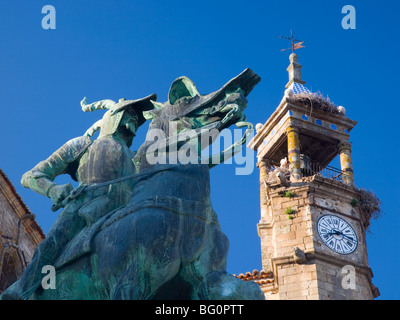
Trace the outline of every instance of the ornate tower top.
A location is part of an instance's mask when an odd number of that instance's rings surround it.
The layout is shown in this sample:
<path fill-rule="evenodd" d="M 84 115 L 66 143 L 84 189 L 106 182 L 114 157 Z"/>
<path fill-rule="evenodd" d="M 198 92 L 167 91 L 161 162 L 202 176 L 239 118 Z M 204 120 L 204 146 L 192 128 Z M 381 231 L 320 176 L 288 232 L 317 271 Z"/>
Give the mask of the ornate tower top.
<path fill-rule="evenodd" d="M 279 166 L 281 160 L 287 159 L 291 169 L 291 181 L 299 181 L 303 177 L 316 174 L 326 168 L 335 157 L 340 154 L 341 164 L 341 169 L 332 168 L 332 175 L 336 176 L 345 184 L 354 185 L 353 169 L 350 156 L 351 146 L 349 142 L 350 132 L 357 122 L 347 117 L 344 108 L 335 106 L 331 101 L 317 93 L 313 93 L 305 86 L 305 82 L 301 76 L 301 65 L 297 54 L 292 52 L 289 57 L 290 64 L 287 68 L 289 76 L 289 82 L 285 85 L 286 90 L 281 102 L 274 112 L 264 125 L 257 125 L 257 133 L 248 146 L 257 151 L 258 159 L 262 159 L 274 167 Z M 292 51 L 298 48 L 297 44 L 292 44 Z M 294 39 L 286 38 L 292 41 L 299 41 Z"/>

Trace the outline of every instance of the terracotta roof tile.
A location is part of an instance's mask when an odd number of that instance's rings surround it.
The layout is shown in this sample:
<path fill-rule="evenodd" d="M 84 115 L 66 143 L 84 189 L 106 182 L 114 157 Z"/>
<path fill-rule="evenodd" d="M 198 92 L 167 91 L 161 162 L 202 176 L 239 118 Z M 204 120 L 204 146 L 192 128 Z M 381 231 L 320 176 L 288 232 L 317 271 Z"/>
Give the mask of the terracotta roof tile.
<path fill-rule="evenodd" d="M 244 281 L 254 281 L 259 284 L 271 283 L 274 279 L 274 276 L 272 272 L 267 272 L 263 270 L 259 271 L 255 268 L 252 273 L 248 272 L 244 273 L 246 274 L 241 273 L 238 275 L 233 274 L 235 277 Z"/>

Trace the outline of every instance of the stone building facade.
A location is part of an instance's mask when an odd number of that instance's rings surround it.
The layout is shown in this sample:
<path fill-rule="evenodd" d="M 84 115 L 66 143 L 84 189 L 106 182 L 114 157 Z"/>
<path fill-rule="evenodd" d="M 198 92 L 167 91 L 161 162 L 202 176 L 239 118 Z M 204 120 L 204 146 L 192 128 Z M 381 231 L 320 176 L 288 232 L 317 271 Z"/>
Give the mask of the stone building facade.
<path fill-rule="evenodd" d="M 282 101 L 265 124 L 256 125 L 257 133 L 248 146 L 257 152 L 257 165 L 260 171 L 260 196 L 261 218 L 257 228 L 261 240 L 262 272 L 255 270 L 251 273 L 241 274 L 238 277 L 246 281 L 256 281 L 264 292 L 267 300 L 306 299 L 349 299 L 353 300 L 372 299 L 379 295 L 379 291 L 372 283 L 373 274 L 368 265 L 368 258 L 365 234 L 371 218 L 379 203 L 375 196 L 355 186 L 351 153 L 350 132 L 357 122 L 348 118 L 343 107 L 337 107 L 327 99 L 312 93 L 304 86 L 305 82 L 301 78 L 300 66 L 297 54 L 290 54 L 289 79 Z M 340 157 L 340 170 L 328 166 L 336 156 Z"/>
<path fill-rule="evenodd" d="M 31 259 L 37 246 L 45 237 L 43 232 L 35 220 L 35 216 L 30 211 L 20 197 L 11 182 L 0 168 L 0 293 L 20 277 Z"/>
<path fill-rule="evenodd" d="M 368 266 L 368 260 L 365 235 L 369 222 L 361 208 L 351 206 L 351 200 L 360 197 L 355 190 L 345 185 L 341 182 L 315 175 L 295 184 L 288 188 L 282 186 L 278 183 L 270 185 L 268 206 L 274 209 L 271 215 L 263 216 L 258 225 L 258 232 L 261 240 L 262 262 L 263 270 L 268 270 L 269 281 L 259 283 L 265 294 L 267 299 L 349 299 L 354 300 L 371 299 L 380 294 L 371 282 L 373 275 L 371 270 Z M 329 215 L 341 217 L 350 223 L 358 237 L 358 244 L 356 250 L 350 254 L 344 255 L 334 251 L 321 241 L 317 226 L 319 218 Z M 292 210 L 292 214 L 288 215 L 288 209 Z M 284 196 L 290 192 L 291 197 Z M 348 278 L 354 274 L 354 279 Z"/>

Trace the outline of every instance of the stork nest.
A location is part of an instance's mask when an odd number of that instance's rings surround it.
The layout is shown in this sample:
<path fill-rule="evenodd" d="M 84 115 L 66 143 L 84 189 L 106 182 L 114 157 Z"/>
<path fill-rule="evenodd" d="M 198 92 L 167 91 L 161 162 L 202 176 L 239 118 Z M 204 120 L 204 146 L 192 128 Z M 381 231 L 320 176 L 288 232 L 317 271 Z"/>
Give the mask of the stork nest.
<path fill-rule="evenodd" d="M 279 166 L 275 166 L 274 169 L 270 170 L 267 175 L 265 182 L 268 184 L 272 184 L 279 183 L 279 179 L 277 178 L 277 174 L 278 172 L 282 172 L 287 180 L 290 181 L 290 178 L 291 172 L 288 165 L 280 167 Z"/>
<path fill-rule="evenodd" d="M 318 93 L 312 93 L 314 94 L 306 93 L 299 93 L 287 98 L 291 103 L 300 103 L 310 108 L 310 116 L 314 108 L 326 112 L 337 115 L 343 115 L 338 109 L 332 101 L 327 97 L 322 96 L 322 94 Z"/>
<path fill-rule="evenodd" d="M 367 223 L 367 228 L 369 227 L 369 223 L 370 219 L 376 219 L 380 217 L 382 213 L 381 208 L 380 209 L 381 202 L 373 192 L 358 188 L 356 189 L 360 196 L 359 201 L 359 206 L 361 209 L 363 214 L 365 215 Z"/>

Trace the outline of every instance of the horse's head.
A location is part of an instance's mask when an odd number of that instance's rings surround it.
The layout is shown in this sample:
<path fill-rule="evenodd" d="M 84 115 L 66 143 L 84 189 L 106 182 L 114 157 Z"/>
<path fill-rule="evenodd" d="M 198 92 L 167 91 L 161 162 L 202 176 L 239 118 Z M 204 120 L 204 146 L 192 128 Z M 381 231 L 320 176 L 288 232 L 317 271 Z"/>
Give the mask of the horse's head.
<path fill-rule="evenodd" d="M 186 77 L 180 77 L 173 82 L 170 88 L 168 96 L 168 101 L 164 103 L 152 102 L 156 109 L 144 112 L 145 118 L 153 120 L 150 127 L 164 130 L 167 137 L 179 134 L 188 129 L 215 128 L 220 131 L 239 121 L 244 121 L 245 119 L 243 112 L 247 105 L 247 101 L 246 97 L 260 80 L 259 76 L 255 74 L 252 70 L 247 69 L 236 77 L 232 79 L 217 91 L 206 95 L 201 95 L 191 80 Z"/>
<path fill-rule="evenodd" d="M 145 144 L 141 148 L 138 157 L 140 157 L 148 150 L 162 150 L 167 153 L 176 152 L 183 145 L 187 144 L 189 140 L 191 144 L 195 143 L 198 147 L 199 151 L 204 148 L 217 137 L 219 132 L 233 124 L 245 121 L 245 115 L 242 113 L 247 106 L 247 101 L 246 97 L 260 80 L 259 76 L 249 69 L 245 69 L 242 73 L 225 84 L 221 89 L 206 95 L 201 95 L 191 80 L 186 77 L 180 77 L 173 82 L 170 88 L 167 102 L 163 103 L 151 101 L 156 109 L 143 112 L 144 118 L 153 120 L 150 125 Z M 199 139 L 202 143 L 198 144 Z M 197 151 L 192 154 L 198 154 Z"/>

